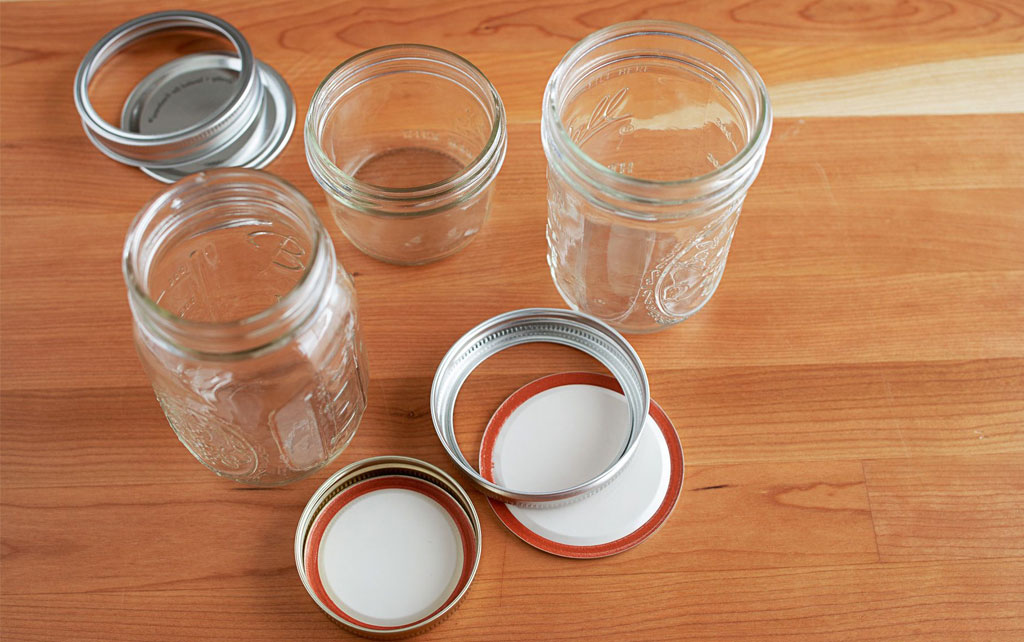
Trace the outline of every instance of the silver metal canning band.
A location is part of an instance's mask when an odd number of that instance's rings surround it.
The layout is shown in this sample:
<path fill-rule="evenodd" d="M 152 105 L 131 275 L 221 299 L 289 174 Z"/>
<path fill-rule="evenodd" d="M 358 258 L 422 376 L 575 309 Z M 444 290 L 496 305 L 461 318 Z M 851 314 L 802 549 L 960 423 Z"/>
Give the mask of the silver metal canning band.
<path fill-rule="evenodd" d="M 200 161 L 224 149 L 245 133 L 260 114 L 263 97 L 263 90 L 251 48 L 239 31 L 220 18 L 195 11 L 166 11 L 148 14 L 129 21 L 110 31 L 93 46 L 82 60 L 75 78 L 74 97 L 86 134 L 103 153 L 125 164 L 155 168 L 166 168 Z M 217 112 L 202 121 L 182 130 L 159 134 L 144 134 L 126 131 L 112 125 L 99 116 L 89 99 L 89 86 L 96 72 L 113 56 L 133 42 L 157 32 L 172 29 L 194 29 L 211 32 L 227 39 L 234 47 L 241 62 L 236 94 Z"/>
<path fill-rule="evenodd" d="M 593 317 L 569 310 L 542 308 L 532 308 L 513 311 L 489 319 L 468 332 L 453 345 L 438 366 L 431 389 L 431 414 L 436 431 L 448 455 L 459 468 L 485 495 L 507 503 L 536 507 L 553 507 L 573 502 L 604 487 L 620 473 L 634 453 L 649 410 L 650 399 L 648 379 L 641 360 L 630 344 L 614 329 Z M 627 402 L 630 419 L 629 435 L 626 444 L 615 460 L 598 476 L 570 488 L 544 492 L 529 492 L 508 488 L 486 479 L 469 463 L 459 448 L 454 429 L 454 408 L 460 389 L 472 371 L 486 359 L 503 350 L 518 345 L 537 342 L 561 344 L 580 350 L 601 362 L 619 382 Z"/>

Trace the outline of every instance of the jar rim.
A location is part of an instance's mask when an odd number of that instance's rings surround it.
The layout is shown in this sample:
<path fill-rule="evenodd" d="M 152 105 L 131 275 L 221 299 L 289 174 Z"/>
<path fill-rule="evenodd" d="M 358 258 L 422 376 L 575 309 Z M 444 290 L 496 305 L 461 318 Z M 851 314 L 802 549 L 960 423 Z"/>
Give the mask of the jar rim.
<path fill-rule="evenodd" d="M 244 168 L 216 168 L 189 175 L 161 191 L 140 210 L 129 226 L 122 257 L 122 271 L 132 301 L 140 303 L 147 314 L 154 315 L 161 325 L 172 325 L 190 332 L 214 333 L 243 331 L 254 326 L 264 326 L 282 313 L 294 307 L 302 301 L 316 265 L 320 262 L 326 234 L 312 206 L 302 193 L 288 181 L 267 172 Z M 187 191 L 215 181 L 222 183 L 215 188 L 225 190 L 234 185 L 252 185 L 258 182 L 295 199 L 304 206 L 290 210 L 308 230 L 311 242 L 310 257 L 298 279 L 287 292 L 271 305 L 246 317 L 223 322 L 188 319 L 176 315 L 153 299 L 138 277 L 142 276 L 137 269 L 144 239 L 149 226 L 162 210 Z M 263 345 L 245 352 L 267 347 Z"/>
<path fill-rule="evenodd" d="M 343 183 L 347 189 L 387 202 L 400 203 L 438 197 L 458 191 L 483 177 L 484 181 L 474 192 L 484 188 L 496 174 L 504 157 L 507 125 L 504 105 L 496 89 L 483 72 L 467 59 L 451 51 L 436 46 L 412 43 L 399 43 L 372 48 L 351 56 L 329 72 L 317 87 L 310 102 L 304 126 L 305 147 L 311 170 L 317 180 L 324 186 L 324 172 Z M 475 81 L 487 95 L 477 95 L 478 99 L 488 98 L 493 114 L 489 135 L 480 152 L 457 173 L 445 179 L 427 185 L 408 187 L 385 187 L 366 182 L 340 169 L 324 152 L 318 136 L 318 126 L 324 115 L 327 92 L 334 88 L 329 85 L 343 82 L 342 73 L 346 71 L 356 72 L 383 63 L 402 60 L 418 61 L 444 65 L 459 72 Z M 391 212 L 375 210 L 378 214 L 395 214 Z M 406 52 L 406 55 L 387 55 L 399 52 Z M 495 170 L 487 172 L 493 165 Z"/>
<path fill-rule="evenodd" d="M 665 20 L 637 20 L 614 24 L 591 33 L 572 46 L 559 62 L 550 77 L 545 89 L 543 111 L 544 120 L 550 121 L 553 132 L 575 160 L 580 161 L 590 170 L 612 182 L 639 189 L 650 189 L 688 187 L 712 181 L 747 166 L 767 144 L 772 122 L 770 97 L 762 78 L 750 62 L 734 47 L 708 31 L 689 24 Z M 559 113 L 558 96 L 559 82 L 563 80 L 568 70 L 586 55 L 597 48 L 625 38 L 650 35 L 682 38 L 707 47 L 733 62 L 744 75 L 757 95 L 757 118 L 752 129 L 753 133 L 748 139 L 744 147 L 726 162 L 706 173 L 677 180 L 663 181 L 634 177 L 609 169 L 586 153 L 572 138 Z M 619 193 L 618 197 L 628 200 L 637 200 L 627 193 Z"/>

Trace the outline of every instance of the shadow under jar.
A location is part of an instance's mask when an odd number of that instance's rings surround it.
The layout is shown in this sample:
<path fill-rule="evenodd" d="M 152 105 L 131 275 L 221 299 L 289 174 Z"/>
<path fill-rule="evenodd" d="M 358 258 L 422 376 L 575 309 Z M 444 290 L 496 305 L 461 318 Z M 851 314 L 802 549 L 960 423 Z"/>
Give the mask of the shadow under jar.
<path fill-rule="evenodd" d="M 446 50 L 420 45 L 393 45 L 366 51 L 347 60 L 328 75 L 313 96 L 305 124 L 305 149 L 311 171 L 325 192 L 330 209 L 341 231 L 358 249 L 375 258 L 396 264 L 415 265 L 441 259 L 462 249 L 482 227 L 491 209 L 492 183 L 503 162 L 507 145 L 505 112 L 500 97 L 485 76 L 468 61 Z"/>
<path fill-rule="evenodd" d="M 142 209 L 127 234 L 123 263 L 138 353 L 169 423 L 188 450 L 213 472 L 236 481 L 259 485 L 283 484 L 303 478 L 331 461 L 352 439 L 365 408 L 368 379 L 353 282 L 336 261 L 333 245 L 308 200 L 293 187 L 268 173 L 242 169 L 220 169 L 189 176 L 171 186 Z"/>
<path fill-rule="evenodd" d="M 687 319 L 705 305 L 719 285 L 742 203 L 763 162 L 772 120 L 769 98 L 762 79 L 746 59 L 730 45 L 703 30 L 687 25 L 661 21 L 639 21 L 615 25 L 595 32 L 570 49 L 550 77 L 543 100 L 542 140 L 548 163 L 548 262 L 556 287 L 570 307 L 592 315 L 625 332 L 654 332 Z"/>

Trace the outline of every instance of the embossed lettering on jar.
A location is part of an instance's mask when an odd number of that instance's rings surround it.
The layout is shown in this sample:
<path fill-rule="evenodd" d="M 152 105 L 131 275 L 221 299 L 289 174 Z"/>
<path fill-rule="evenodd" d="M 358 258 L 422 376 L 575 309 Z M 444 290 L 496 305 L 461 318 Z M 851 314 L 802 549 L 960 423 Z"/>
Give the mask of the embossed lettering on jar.
<path fill-rule="evenodd" d="M 282 484 L 299 479 L 322 467 L 344 449 L 353 436 L 366 405 L 367 372 L 352 280 L 337 263 L 332 243 L 308 201 L 290 185 L 264 172 L 222 168 L 182 179 L 147 205 L 133 223 L 126 241 L 123 266 L 134 323 L 137 350 L 169 423 L 188 450 L 213 472 L 233 480 L 260 485 Z"/>
<path fill-rule="evenodd" d="M 542 116 L 542 139 L 548 162 L 548 260 L 555 285 L 569 306 L 597 317 L 626 332 L 656 331 L 684 320 L 706 305 L 721 280 L 742 203 L 761 166 L 771 127 L 771 111 L 766 88 L 754 68 L 735 49 L 709 33 L 688 25 L 659 21 L 622 23 L 593 33 L 571 49 L 553 72 L 545 92 Z"/>

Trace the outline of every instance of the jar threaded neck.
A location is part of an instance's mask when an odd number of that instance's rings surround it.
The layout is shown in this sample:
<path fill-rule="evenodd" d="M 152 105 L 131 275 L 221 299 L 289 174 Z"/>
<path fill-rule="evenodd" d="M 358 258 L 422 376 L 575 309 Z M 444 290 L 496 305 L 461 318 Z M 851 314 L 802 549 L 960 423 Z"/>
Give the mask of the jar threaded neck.
<path fill-rule="evenodd" d="M 179 351 L 231 358 L 273 348 L 294 333 L 321 305 L 338 272 L 332 243 L 308 200 L 290 184 L 265 172 L 233 168 L 197 173 L 175 183 L 142 208 L 132 224 L 126 238 L 122 264 L 131 308 L 141 330 L 167 346 Z"/>

